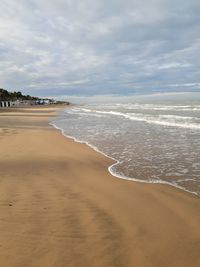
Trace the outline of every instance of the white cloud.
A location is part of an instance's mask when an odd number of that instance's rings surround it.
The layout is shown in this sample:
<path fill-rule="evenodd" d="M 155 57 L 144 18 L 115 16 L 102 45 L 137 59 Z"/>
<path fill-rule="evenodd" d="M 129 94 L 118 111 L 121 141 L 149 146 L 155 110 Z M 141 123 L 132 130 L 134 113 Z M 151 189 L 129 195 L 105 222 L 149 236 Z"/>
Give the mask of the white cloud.
<path fill-rule="evenodd" d="M 170 62 L 172 63 L 168 62 L 170 63 L 163 64 L 159 66 L 158 65 L 158 69 L 162 70 L 163 68 L 163 70 L 166 69 L 181 68 L 185 68 L 190 67 L 193 65 L 188 63 Z"/>
<path fill-rule="evenodd" d="M 124 93 L 131 92 L 135 89 L 150 90 L 157 88 L 171 88 L 170 84 L 188 84 L 192 86 L 197 83 L 200 72 L 200 40 L 198 34 L 200 30 L 200 21 L 199 17 L 200 5 L 198 0 L 191 0 L 190 2 L 157 0 L 125 0 L 97 1 L 87 0 L 78 1 L 66 0 L 21 0 L 17 1 L 11 0 L 1 0 L 0 5 L 1 14 L 0 21 L 0 87 L 22 89 L 33 94 L 35 90 L 44 94 L 54 90 L 55 94 L 63 93 L 66 87 L 66 93 L 71 92 L 92 94 L 99 93 Z"/>

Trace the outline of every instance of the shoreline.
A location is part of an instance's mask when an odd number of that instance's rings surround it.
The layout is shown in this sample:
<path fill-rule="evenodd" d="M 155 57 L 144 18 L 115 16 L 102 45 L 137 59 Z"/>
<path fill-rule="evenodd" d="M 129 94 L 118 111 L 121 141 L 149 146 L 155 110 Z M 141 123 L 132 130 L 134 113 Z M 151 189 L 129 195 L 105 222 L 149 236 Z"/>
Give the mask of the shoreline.
<path fill-rule="evenodd" d="M 151 181 L 133 178 L 131 177 L 121 175 L 112 171 L 112 168 L 120 163 L 120 161 L 112 157 L 107 155 L 96 147 L 85 141 L 78 140 L 78 139 L 72 136 L 65 134 L 63 129 L 55 125 L 54 123 L 50 122 L 49 124 L 59 131 L 60 131 L 62 135 L 74 141 L 75 143 L 84 144 L 92 149 L 96 152 L 99 153 L 109 159 L 113 160 L 115 162 L 108 167 L 108 171 L 113 177 L 124 180 L 141 183 L 148 184 L 160 184 L 175 188 L 190 194 L 194 195 L 199 198 L 200 197 L 197 192 L 190 191 L 176 184 L 171 183 L 166 181 L 159 180 L 157 181 L 153 180 Z"/>
<path fill-rule="evenodd" d="M 169 266 L 198 267 L 200 263 L 199 251 L 200 247 L 200 234 L 199 230 L 200 212 L 200 202 L 198 197 L 180 190 L 160 184 L 135 183 L 115 178 L 108 172 L 108 168 L 114 161 L 104 156 L 85 144 L 80 144 L 64 136 L 57 130 L 48 124 L 48 118 L 53 117 L 61 110 L 45 109 L 41 112 L 23 110 L 19 113 L 7 115 L 0 113 L 0 142 L 1 146 L 0 155 L 1 166 L 0 171 L 0 234 L 1 238 L 0 259 L 2 265 L 12 267 L 45 267 L 83 266 L 94 267 L 121 266 L 132 267 Z"/>

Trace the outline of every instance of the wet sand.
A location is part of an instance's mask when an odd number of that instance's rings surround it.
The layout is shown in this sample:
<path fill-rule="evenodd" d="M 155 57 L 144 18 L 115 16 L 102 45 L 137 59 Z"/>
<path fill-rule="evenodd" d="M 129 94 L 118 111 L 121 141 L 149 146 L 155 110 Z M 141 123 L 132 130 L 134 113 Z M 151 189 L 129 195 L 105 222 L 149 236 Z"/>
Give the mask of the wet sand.
<path fill-rule="evenodd" d="M 55 116 L 56 108 L 34 108 L 30 109 L 10 109 L 10 111 L 0 111 L 0 266 L 7 267 L 64 267 L 68 266 L 81 267 L 133 266 L 140 267 L 181 266 L 200 267 L 200 198 L 167 185 L 144 184 L 117 179 L 109 174 L 107 168 L 113 162 L 85 145 L 76 143 L 64 137 L 60 132 L 48 125 L 48 117 Z"/>

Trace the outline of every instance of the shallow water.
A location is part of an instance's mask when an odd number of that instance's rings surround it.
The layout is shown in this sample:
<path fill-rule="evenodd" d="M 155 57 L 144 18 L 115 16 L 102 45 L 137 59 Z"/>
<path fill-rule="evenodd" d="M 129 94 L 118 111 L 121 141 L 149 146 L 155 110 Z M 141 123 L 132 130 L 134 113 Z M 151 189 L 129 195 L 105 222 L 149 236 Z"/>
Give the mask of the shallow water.
<path fill-rule="evenodd" d="M 168 102 L 162 101 L 158 102 L 136 103 L 132 100 L 131 102 L 123 103 L 118 102 L 85 104 L 80 106 L 75 106 L 64 111 L 59 117 L 52 121 L 55 126 L 61 129 L 65 135 L 73 137 L 78 140 L 89 144 L 105 154 L 117 160 L 117 164 L 114 164 L 110 169 L 111 172 L 118 176 L 145 182 L 164 183 L 168 183 L 186 190 L 200 195 L 200 104 L 196 102 L 183 103 L 183 101 L 176 101 L 172 104 Z"/>

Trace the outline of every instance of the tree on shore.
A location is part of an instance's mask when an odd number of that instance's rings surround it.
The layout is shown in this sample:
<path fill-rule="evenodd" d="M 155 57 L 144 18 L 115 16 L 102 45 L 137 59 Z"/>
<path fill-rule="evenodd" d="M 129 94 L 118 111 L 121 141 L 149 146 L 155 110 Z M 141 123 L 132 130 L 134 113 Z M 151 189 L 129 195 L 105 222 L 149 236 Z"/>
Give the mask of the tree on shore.
<path fill-rule="evenodd" d="M 0 101 L 8 101 L 25 100 L 36 100 L 40 99 L 38 97 L 34 97 L 29 95 L 24 95 L 19 91 L 10 92 L 2 88 L 0 88 Z"/>

